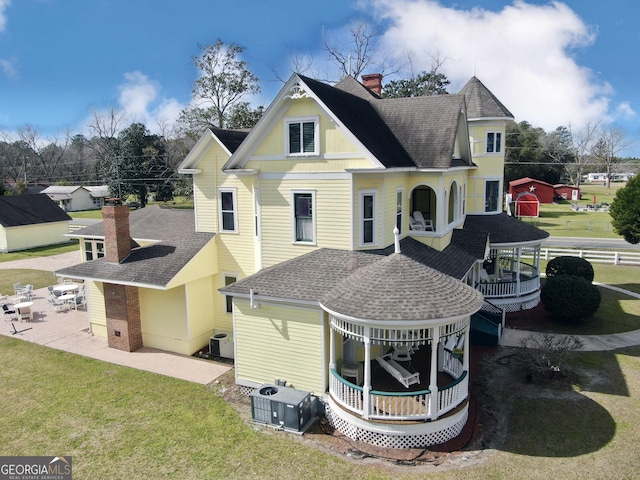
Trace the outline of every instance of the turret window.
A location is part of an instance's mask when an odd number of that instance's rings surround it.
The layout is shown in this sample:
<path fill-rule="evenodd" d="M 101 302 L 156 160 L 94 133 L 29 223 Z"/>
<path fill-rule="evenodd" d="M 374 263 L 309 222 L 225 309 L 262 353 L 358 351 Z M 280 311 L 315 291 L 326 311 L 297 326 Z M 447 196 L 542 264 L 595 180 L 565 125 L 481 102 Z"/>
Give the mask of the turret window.
<path fill-rule="evenodd" d="M 487 134 L 486 149 L 486 153 L 502 153 L 502 132 L 488 132 Z"/>

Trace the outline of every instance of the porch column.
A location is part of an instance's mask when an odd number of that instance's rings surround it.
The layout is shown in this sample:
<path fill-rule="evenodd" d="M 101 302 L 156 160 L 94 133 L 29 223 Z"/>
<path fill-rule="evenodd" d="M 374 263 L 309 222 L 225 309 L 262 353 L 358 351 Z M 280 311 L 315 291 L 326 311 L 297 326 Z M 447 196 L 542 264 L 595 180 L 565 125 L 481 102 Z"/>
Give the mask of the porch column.
<path fill-rule="evenodd" d="M 465 330 L 464 335 L 463 364 L 463 371 L 469 372 L 470 354 L 470 350 L 469 352 L 470 344 L 470 318 Z"/>
<path fill-rule="evenodd" d="M 363 392 L 363 418 L 368 419 L 370 415 L 371 405 L 370 395 L 371 387 L 371 354 L 370 350 L 371 348 L 370 327 L 364 327 L 364 337 L 363 339 L 365 352 L 364 367 Z"/>
<path fill-rule="evenodd" d="M 521 281 L 520 277 L 521 267 L 521 248 L 519 245 L 516 249 L 517 270 L 516 275 L 516 291 L 518 296 L 520 296 L 521 292 Z"/>
<path fill-rule="evenodd" d="M 438 389 L 437 385 L 438 365 L 438 352 L 440 345 L 440 339 L 439 328 L 435 327 L 433 330 L 433 337 L 431 347 L 430 383 L 429 388 L 431 392 L 429 410 L 426 416 L 431 419 L 438 419 Z"/>
<path fill-rule="evenodd" d="M 335 346 L 335 332 L 332 325 L 332 318 L 331 315 L 329 319 L 330 327 L 330 350 L 329 367 L 334 370 L 336 369 L 335 356 L 336 351 Z"/>

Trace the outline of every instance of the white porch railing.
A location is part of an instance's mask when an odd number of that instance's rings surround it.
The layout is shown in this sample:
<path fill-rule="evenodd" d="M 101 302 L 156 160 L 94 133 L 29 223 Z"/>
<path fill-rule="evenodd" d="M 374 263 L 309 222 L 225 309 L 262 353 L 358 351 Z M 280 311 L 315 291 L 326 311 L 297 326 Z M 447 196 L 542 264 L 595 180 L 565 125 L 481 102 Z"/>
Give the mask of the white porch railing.
<path fill-rule="evenodd" d="M 372 390 L 369 395 L 370 409 L 369 419 L 394 421 L 399 420 L 422 420 L 435 419 L 454 409 L 468 397 L 468 377 L 467 372 L 462 370 L 462 361 L 445 352 L 445 365 L 443 370 L 453 376 L 458 375 L 457 379 L 448 385 L 438 390 L 437 401 L 437 412 L 434 408 L 432 390 L 426 390 L 406 392 L 385 392 Z M 334 401 L 350 412 L 360 415 L 364 415 L 364 395 L 363 388 L 343 379 L 334 369 L 330 369 L 330 377 L 329 390 Z"/>
<path fill-rule="evenodd" d="M 478 283 L 476 287 L 486 298 L 495 298 L 516 297 L 536 291 L 540 288 L 540 277 L 536 277 L 531 279 L 523 280 L 519 282 L 515 281 L 500 281 L 489 283 Z"/>

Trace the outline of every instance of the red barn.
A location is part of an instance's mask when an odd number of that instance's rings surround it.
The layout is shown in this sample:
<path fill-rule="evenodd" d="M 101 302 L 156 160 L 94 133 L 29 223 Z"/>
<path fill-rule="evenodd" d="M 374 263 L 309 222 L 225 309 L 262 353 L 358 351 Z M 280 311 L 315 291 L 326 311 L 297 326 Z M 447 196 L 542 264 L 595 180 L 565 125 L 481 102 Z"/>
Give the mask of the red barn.
<path fill-rule="evenodd" d="M 514 180 L 509 183 L 509 192 L 512 196 L 512 198 L 516 199 L 520 193 L 526 192 L 536 196 L 540 203 L 553 203 L 554 197 L 554 186 L 546 182 L 526 177 L 525 178 Z"/>
<path fill-rule="evenodd" d="M 580 188 L 578 187 L 562 184 L 554 185 L 554 194 L 556 198 L 561 199 L 572 201 L 576 201 L 580 200 L 581 196 Z"/>

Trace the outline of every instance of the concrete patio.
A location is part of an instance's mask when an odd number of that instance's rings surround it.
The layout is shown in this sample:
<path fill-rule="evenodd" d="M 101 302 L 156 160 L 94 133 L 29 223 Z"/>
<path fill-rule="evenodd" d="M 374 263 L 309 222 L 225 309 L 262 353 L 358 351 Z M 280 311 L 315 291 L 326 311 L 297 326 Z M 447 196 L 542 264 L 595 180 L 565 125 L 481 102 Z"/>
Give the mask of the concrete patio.
<path fill-rule="evenodd" d="M 82 309 L 57 312 L 50 306 L 47 300 L 50 292 L 45 288 L 34 291 L 32 311 L 33 311 L 33 322 L 3 321 L 0 330 L 1 335 L 16 338 L 45 346 L 116 364 L 169 376 L 201 384 L 208 384 L 232 368 L 228 364 L 186 356 L 144 347 L 134 352 L 127 352 L 109 348 L 106 339 L 93 336 L 89 330 L 88 314 L 86 308 Z"/>

